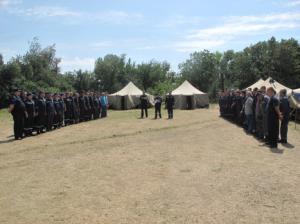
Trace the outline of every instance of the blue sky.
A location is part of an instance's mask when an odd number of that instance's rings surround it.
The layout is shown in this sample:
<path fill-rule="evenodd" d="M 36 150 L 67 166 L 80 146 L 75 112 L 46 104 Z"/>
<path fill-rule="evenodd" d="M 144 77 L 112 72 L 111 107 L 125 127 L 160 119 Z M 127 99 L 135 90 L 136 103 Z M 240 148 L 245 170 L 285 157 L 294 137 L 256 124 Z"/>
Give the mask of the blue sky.
<path fill-rule="evenodd" d="M 44 47 L 56 43 L 57 56 L 62 58 L 61 71 L 71 71 L 75 69 L 93 70 L 95 59 L 110 53 L 119 54 L 124 54 L 138 62 L 146 62 L 152 59 L 161 60 L 166 60 L 171 63 L 172 69 L 176 71 L 178 64 L 187 59 L 192 52 L 205 49 L 213 51 L 224 51 L 229 49 L 240 50 L 249 45 L 274 36 L 278 39 L 293 37 L 300 41 L 300 0 L 254 0 L 248 1 L 212 0 L 208 1 L 194 0 L 181 1 L 177 0 L 112 0 L 108 1 L 94 0 L 85 1 L 67 0 L 40 1 L 28 0 L 0 0 L 0 51 L 4 56 L 6 60 L 16 55 L 25 53 L 28 48 L 28 42 L 37 36 Z"/>

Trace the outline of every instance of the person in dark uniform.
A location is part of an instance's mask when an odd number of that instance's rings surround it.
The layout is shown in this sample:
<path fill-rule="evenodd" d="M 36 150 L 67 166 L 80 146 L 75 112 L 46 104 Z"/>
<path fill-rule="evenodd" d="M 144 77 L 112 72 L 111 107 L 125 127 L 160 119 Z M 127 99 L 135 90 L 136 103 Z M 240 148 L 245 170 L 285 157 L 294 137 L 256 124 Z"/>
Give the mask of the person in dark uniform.
<path fill-rule="evenodd" d="M 256 108 L 257 102 L 258 92 L 258 88 L 254 88 L 252 93 L 253 99 L 253 119 L 254 117 L 253 122 L 253 130 L 255 134 L 256 132 L 256 118 L 255 120 L 256 116 Z"/>
<path fill-rule="evenodd" d="M 280 91 L 280 111 L 283 117 L 282 121 L 281 119 L 280 131 L 280 135 L 281 139 L 280 138 L 280 143 L 287 144 L 288 125 L 289 122 L 290 112 L 291 111 L 286 89 L 284 89 Z"/>
<path fill-rule="evenodd" d="M 279 131 L 279 120 L 282 120 L 282 116 L 280 112 L 279 105 L 279 101 L 275 96 L 276 93 L 273 87 L 269 87 L 267 90 L 267 93 L 270 98 L 270 99 L 268 107 L 268 128 L 269 140 L 269 144 L 271 148 L 277 148 Z"/>
<path fill-rule="evenodd" d="M 92 116 L 91 110 L 91 106 L 89 97 L 89 93 L 87 91 L 84 96 L 86 107 L 86 114 L 85 112 L 86 121 L 87 121 L 91 120 Z"/>
<path fill-rule="evenodd" d="M 20 96 L 21 100 L 25 103 L 25 102 L 27 99 L 27 92 L 25 91 L 21 91 L 21 95 Z"/>
<path fill-rule="evenodd" d="M 53 127 L 53 124 L 54 118 L 56 114 L 55 108 L 52 95 L 51 93 L 46 93 L 46 104 L 47 120 L 46 118 L 47 122 L 46 127 L 47 131 L 51 131 Z"/>
<path fill-rule="evenodd" d="M 59 100 L 60 108 L 59 123 L 59 127 L 62 127 L 64 124 L 64 117 L 65 109 L 64 98 L 64 94 L 60 94 L 59 97 L 58 102 Z"/>
<path fill-rule="evenodd" d="M 161 110 L 162 100 L 163 102 L 161 95 L 160 97 L 157 93 L 154 99 L 155 109 L 155 118 L 156 120 L 159 115 L 159 118 L 162 118 L 161 114 Z"/>
<path fill-rule="evenodd" d="M 94 108 L 95 108 L 93 97 L 94 93 L 92 92 L 88 92 L 88 99 L 90 107 L 90 111 L 89 112 L 90 116 L 90 120 L 95 119 L 95 115 L 94 111 L 95 112 Z"/>
<path fill-rule="evenodd" d="M 175 102 L 174 96 L 173 96 L 171 92 L 166 96 L 166 107 L 168 111 L 168 119 L 173 119 L 173 110 Z"/>
<path fill-rule="evenodd" d="M 31 93 L 27 93 L 27 101 L 26 99 L 25 104 L 27 115 L 27 117 L 25 119 L 25 126 L 24 128 L 26 137 L 27 136 L 31 136 L 33 131 L 35 115 L 36 115 L 35 110 L 35 102 L 33 100 L 33 95 Z"/>
<path fill-rule="evenodd" d="M 38 134 L 42 132 L 44 132 L 44 130 L 46 126 L 46 118 L 47 114 L 46 107 L 45 93 L 41 91 L 40 93 L 39 91 L 39 96 L 37 100 L 35 105 L 36 107 L 37 116 L 36 120 L 37 128 L 37 132 Z"/>
<path fill-rule="evenodd" d="M 268 125 L 268 108 L 270 97 L 267 95 L 266 90 L 266 86 L 262 86 L 260 90 L 262 92 L 263 96 L 262 106 L 263 118 L 263 124 L 264 140 L 265 142 L 269 142 Z"/>
<path fill-rule="evenodd" d="M 97 95 L 97 93 L 93 93 L 93 103 L 94 109 L 93 107 L 94 111 L 93 113 L 94 119 L 99 119 L 100 117 L 100 104 L 99 99 Z"/>
<path fill-rule="evenodd" d="M 232 102 L 232 107 L 231 105 L 233 116 L 233 120 L 234 120 L 236 124 L 240 125 L 241 123 L 241 118 L 240 113 L 243 107 L 242 97 L 241 96 L 240 97 L 241 93 L 238 89 L 236 92 L 235 90 L 234 96 Z"/>
<path fill-rule="evenodd" d="M 61 127 L 60 124 L 60 119 L 62 115 L 61 112 L 62 114 L 61 102 L 60 104 L 59 99 L 60 97 L 58 93 L 55 93 L 53 96 L 53 102 L 55 110 L 55 114 L 53 120 L 53 124 L 55 128 L 57 128 Z"/>
<path fill-rule="evenodd" d="M 11 100 L 9 107 L 9 112 L 12 114 L 14 122 L 14 134 L 15 140 L 21 140 L 23 137 L 24 121 L 24 117 L 28 117 L 27 116 L 26 108 L 24 102 L 20 99 L 21 90 L 17 89 L 14 90 L 14 95 Z"/>
<path fill-rule="evenodd" d="M 86 121 L 87 119 L 87 113 L 88 107 L 87 109 L 86 99 L 84 91 L 81 91 L 80 94 L 79 101 L 80 117 L 80 121 Z"/>
<path fill-rule="evenodd" d="M 64 104 L 65 102 L 65 124 L 68 125 L 74 123 L 74 104 L 73 99 L 70 93 L 68 91 L 65 95 Z"/>
<path fill-rule="evenodd" d="M 140 97 L 140 101 L 141 113 L 141 119 L 145 118 L 144 117 L 144 112 L 147 119 L 148 117 L 148 98 L 146 94 L 145 93 L 144 91 L 143 93 Z"/>
<path fill-rule="evenodd" d="M 263 141 L 264 139 L 263 120 L 263 104 L 264 96 L 260 90 L 257 93 L 257 102 L 255 114 L 256 126 L 256 136 L 259 140 Z"/>
<path fill-rule="evenodd" d="M 80 119 L 80 114 L 79 99 L 79 95 L 78 93 L 74 93 L 73 96 L 74 113 L 74 118 L 75 124 L 79 123 Z"/>

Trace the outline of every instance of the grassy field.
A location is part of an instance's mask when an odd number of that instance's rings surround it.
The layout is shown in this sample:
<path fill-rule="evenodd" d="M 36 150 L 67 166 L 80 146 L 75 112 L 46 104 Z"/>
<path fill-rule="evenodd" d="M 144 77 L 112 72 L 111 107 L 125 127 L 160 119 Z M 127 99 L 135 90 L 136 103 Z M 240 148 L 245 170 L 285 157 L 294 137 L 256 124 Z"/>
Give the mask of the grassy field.
<path fill-rule="evenodd" d="M 175 111 L 175 119 L 171 121 L 164 118 L 160 120 L 152 120 L 154 110 L 150 111 L 151 118 L 142 120 L 138 119 L 140 111 L 110 111 L 109 118 L 66 127 L 52 132 L 18 141 L 10 141 L 12 132 L 11 118 L 5 110 L 0 113 L 0 224 L 39 224 L 44 223 L 87 224 L 126 223 L 130 224 L 153 223 L 168 223 L 173 224 L 192 223 L 213 223 L 232 224 L 236 223 L 271 224 L 300 224 L 300 144 L 299 131 L 291 123 L 289 135 L 290 145 L 280 146 L 278 150 L 272 151 L 251 136 L 245 135 L 242 129 L 218 117 L 218 109 L 213 105 L 209 110 Z"/>

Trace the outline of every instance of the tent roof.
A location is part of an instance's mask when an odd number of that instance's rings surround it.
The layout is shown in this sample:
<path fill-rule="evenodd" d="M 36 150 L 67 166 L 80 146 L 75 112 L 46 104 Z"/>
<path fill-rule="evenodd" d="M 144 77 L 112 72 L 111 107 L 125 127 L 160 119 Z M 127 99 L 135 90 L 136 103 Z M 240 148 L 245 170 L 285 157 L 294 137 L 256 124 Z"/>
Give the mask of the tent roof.
<path fill-rule="evenodd" d="M 257 82 L 250 86 L 245 89 L 251 89 L 249 88 L 253 89 L 257 87 L 257 88 L 261 88 L 259 87 L 263 86 L 263 84 L 265 81 L 264 80 L 260 78 Z"/>
<path fill-rule="evenodd" d="M 266 86 L 266 88 L 273 87 L 276 91 L 278 94 L 280 90 L 285 89 L 287 90 L 287 93 L 291 93 L 292 89 L 289 88 L 278 82 L 270 77 L 266 80 L 261 79 L 259 80 L 255 83 L 247 88 L 247 89 L 251 88 L 252 89 L 256 88 L 254 87 L 261 88 L 262 86 Z M 270 83 L 271 80 L 273 80 L 273 83 Z"/>
<path fill-rule="evenodd" d="M 131 82 L 129 82 L 124 88 L 117 92 L 113 94 L 110 95 L 114 95 L 123 96 L 130 95 L 142 95 L 143 93 L 143 91 L 141 90 Z"/>
<path fill-rule="evenodd" d="M 174 95 L 191 95 L 202 94 L 206 94 L 202 92 L 196 88 L 186 80 L 187 81 L 185 81 L 176 89 L 171 93 Z"/>
<path fill-rule="evenodd" d="M 287 91 L 287 93 L 291 93 L 292 89 L 289 88 L 283 85 L 270 77 L 266 80 L 265 80 L 263 85 L 267 87 L 267 88 L 272 87 L 276 90 L 277 93 L 279 93 L 282 89 L 286 89 Z M 270 82 L 272 79 L 274 83 L 270 83 Z"/>
<path fill-rule="evenodd" d="M 300 88 L 298 89 L 294 89 L 293 92 L 298 93 L 300 94 Z"/>

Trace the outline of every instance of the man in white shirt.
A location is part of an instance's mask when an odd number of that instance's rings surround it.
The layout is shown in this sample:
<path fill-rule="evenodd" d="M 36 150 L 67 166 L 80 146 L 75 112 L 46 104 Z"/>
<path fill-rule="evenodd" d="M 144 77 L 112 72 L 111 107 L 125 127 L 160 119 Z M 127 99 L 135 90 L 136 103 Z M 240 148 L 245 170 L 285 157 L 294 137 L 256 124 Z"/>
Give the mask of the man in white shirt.
<path fill-rule="evenodd" d="M 253 130 L 253 100 L 252 95 L 250 91 L 247 91 L 246 96 L 247 99 L 246 100 L 244 106 L 244 110 L 246 118 L 247 130 L 248 135 L 249 134 L 252 134 Z"/>

